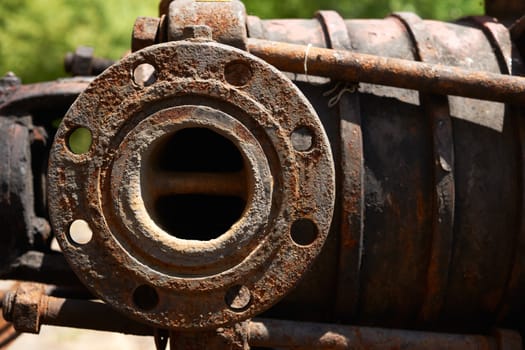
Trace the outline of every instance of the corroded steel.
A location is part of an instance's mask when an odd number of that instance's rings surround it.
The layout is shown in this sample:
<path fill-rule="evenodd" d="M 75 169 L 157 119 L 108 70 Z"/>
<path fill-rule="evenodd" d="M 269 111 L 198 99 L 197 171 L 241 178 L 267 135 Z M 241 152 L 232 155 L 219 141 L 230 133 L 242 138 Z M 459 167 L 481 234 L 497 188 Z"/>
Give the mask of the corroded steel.
<path fill-rule="evenodd" d="M 166 28 L 161 28 L 161 30 L 166 30 L 166 39 L 169 41 L 180 40 L 184 39 L 183 31 L 185 27 L 199 25 L 204 25 L 209 26 L 212 30 L 214 40 L 218 42 L 242 49 L 246 49 L 247 30 L 246 29 L 246 11 L 243 3 L 239 0 L 221 1 L 176 0 L 169 3 L 169 10 L 167 15 Z"/>
<path fill-rule="evenodd" d="M 0 224 L 3 228 L 0 237 L 0 274 L 6 273 L 10 263 L 26 251 L 38 240 L 46 239 L 50 233 L 50 225 L 45 219 L 37 217 L 35 213 L 35 197 L 33 186 L 30 140 L 33 128 L 28 118 L 0 117 Z"/>
<path fill-rule="evenodd" d="M 423 321 L 428 323 L 436 320 L 441 312 L 444 305 L 452 252 L 455 205 L 454 152 L 454 145 L 452 123 L 448 98 L 442 95 L 428 94 L 420 94 L 420 102 L 429 117 L 431 126 L 433 145 L 432 150 L 434 159 L 433 163 L 434 167 L 433 179 L 434 185 L 433 201 L 434 201 L 432 218 L 433 222 L 432 239 L 427 282 L 427 289 L 420 317 Z M 415 15 L 410 13 L 397 13 L 393 15 L 405 26 L 416 50 L 415 55 L 419 61 L 439 64 L 441 58 L 438 52 L 432 44 L 437 40 L 427 28 L 425 22 Z"/>
<path fill-rule="evenodd" d="M 363 327 L 354 327 L 331 324 L 283 321 L 260 318 L 240 323 L 230 327 L 219 328 L 205 332 L 170 332 L 170 349 L 198 349 L 202 348 L 223 349 L 248 349 L 249 345 L 255 347 L 278 348 L 327 349 L 401 349 L 422 350 L 432 348 L 451 349 L 522 350 L 520 335 L 515 331 L 496 329 L 488 336 L 472 334 L 457 334 L 437 333 Z M 37 333 L 39 329 L 33 326 L 33 320 L 38 320 L 39 324 L 79 328 L 138 335 L 151 335 L 155 333 L 154 329 L 146 325 L 130 320 L 103 303 L 91 301 L 58 298 L 45 295 L 41 285 L 23 284 L 15 291 L 10 293 L 4 300 L 10 304 L 5 318 L 10 319 L 22 309 L 25 313 L 24 322 L 19 322 L 14 325 L 25 330 L 28 326 Z M 28 295 L 34 296 L 28 299 Z"/>
<path fill-rule="evenodd" d="M 462 96 L 493 101 L 499 101 L 525 105 L 525 78 L 506 76 L 479 71 L 472 72 L 459 68 L 441 65 L 434 65 L 391 58 L 381 57 L 338 50 L 334 50 L 290 44 L 266 41 L 258 39 L 250 39 L 248 43 L 248 50 L 253 54 L 263 59 L 281 70 L 296 73 L 305 73 L 353 82 L 363 82 L 417 90 L 436 94 Z"/>
<path fill-rule="evenodd" d="M 98 77 L 70 109 L 57 133 L 51 153 L 49 180 L 50 213 L 57 238 L 66 257 L 83 282 L 97 295 L 126 314 L 158 327 L 177 329 L 201 329 L 212 328 L 248 318 L 268 308 L 294 286 L 320 251 L 327 234 L 333 210 L 334 192 L 333 160 L 323 129 L 311 106 L 292 83 L 272 67 L 244 52 L 214 43 L 177 42 L 150 47 L 127 57 Z M 214 229 L 215 237 L 199 236 L 194 224 L 184 233 L 180 227 L 162 227 L 162 209 L 156 206 L 159 200 L 157 178 L 177 177 L 177 172 L 162 172 L 163 154 L 172 154 L 168 160 L 175 167 L 188 162 L 198 167 L 207 165 L 170 153 L 195 138 L 182 136 L 187 129 L 191 133 L 204 133 L 204 142 L 219 142 L 217 146 L 203 144 L 204 153 L 194 144 L 192 159 L 203 157 L 217 147 L 224 147 L 226 154 L 240 154 L 242 173 L 227 175 L 243 177 L 246 182 L 224 187 L 221 192 L 247 199 L 241 216 L 222 231 Z M 78 126 L 90 129 L 93 141 L 91 147 L 85 154 L 75 155 L 68 147 L 68 137 Z M 205 174 L 180 187 L 183 176 L 170 185 L 169 193 L 211 192 Z M 86 220 L 93 232 L 93 239 L 85 245 L 76 244 L 71 238 L 70 225 L 77 219 Z M 144 62 L 152 65 L 156 72 L 152 81 L 142 86 L 133 81 L 133 69 Z M 167 214 L 173 223 L 186 220 L 175 212 Z M 207 213 L 194 213 L 195 221 Z M 297 227 L 307 227 L 306 232 L 298 231 Z M 213 213 L 209 213 L 209 222 L 213 224 Z M 217 163 L 216 158 L 204 162 Z M 215 202 L 216 195 L 206 201 Z"/>
<path fill-rule="evenodd" d="M 378 329 L 362 327 L 353 327 L 333 325 L 282 321 L 278 320 L 256 320 L 250 323 L 250 345 L 257 346 L 275 348 L 328 349 L 393 349 L 398 350 L 451 349 L 464 350 L 469 349 L 500 350 L 521 349 L 521 340 L 517 332 L 512 332 L 489 337 L 474 335 L 461 335 L 403 331 L 391 329 Z"/>
<path fill-rule="evenodd" d="M 53 147 L 49 175 L 50 216 L 64 254 L 82 282 L 106 303 L 66 300 L 24 292 L 6 305 L 26 305 L 15 319 L 27 330 L 35 330 L 40 322 L 89 328 L 96 327 L 95 313 L 108 315 L 98 328 L 117 332 L 123 325 L 132 333 L 155 335 L 159 346 L 167 342 L 168 331 L 152 327 L 170 328 L 172 347 L 245 346 L 247 338 L 253 346 L 428 347 L 520 349 L 522 340 L 513 332 L 486 330 L 503 325 L 518 329 L 523 322 L 525 280 L 524 179 L 525 133 L 522 108 L 525 101 L 522 57 L 525 27 L 523 18 L 508 29 L 492 17 L 468 17 L 453 23 L 423 20 L 412 14 L 398 13 L 381 20 L 345 20 L 333 11 L 320 11 L 313 20 L 263 20 L 246 14 L 240 1 L 162 1 L 160 19 L 139 19 L 132 39 L 135 52 L 92 81 L 72 80 L 24 86 L 11 74 L 0 80 L 0 118 L 44 125 L 29 135 L 32 156 L 41 163 L 47 161 L 46 133 L 55 134 L 49 119 L 61 116 L 84 89 L 59 128 Z M 28 243 L 4 264 L 4 277 L 74 285 L 77 279 L 64 267 L 63 256 L 48 251 L 46 241 L 42 252 L 24 250 L 43 249 Z M 90 149 L 77 152 L 69 142 L 77 128 L 86 128 L 92 137 Z M 244 320 L 266 310 L 265 317 L 326 323 L 321 325 L 260 319 L 247 324 Z M 284 75 L 253 55 L 222 44 L 246 48 L 291 74 Z M 409 332 L 394 329 L 426 330 L 483 335 L 458 335 Z M 334 323 L 381 327 L 389 329 L 338 326 Z M 43 170 L 32 162 L 31 172 L 41 176 Z M 112 307 L 137 321 L 131 321 L 113 311 Z M 55 307 L 42 308 L 38 298 Z M 39 213 L 46 213 L 46 203 L 41 203 Z M 39 319 L 31 313 L 48 315 Z M 61 290 L 67 296 L 77 292 Z"/>

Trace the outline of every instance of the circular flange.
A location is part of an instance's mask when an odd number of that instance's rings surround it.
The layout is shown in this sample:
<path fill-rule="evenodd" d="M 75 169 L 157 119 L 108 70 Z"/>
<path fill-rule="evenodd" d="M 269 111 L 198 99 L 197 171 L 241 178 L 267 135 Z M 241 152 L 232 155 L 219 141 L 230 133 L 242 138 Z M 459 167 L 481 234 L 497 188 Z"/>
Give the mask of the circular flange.
<path fill-rule="evenodd" d="M 312 106 L 294 85 L 276 69 L 247 53 L 221 44 L 183 41 L 152 46 L 127 57 L 96 78 L 70 109 L 58 131 L 51 151 L 48 194 L 53 228 L 63 252 L 80 279 L 99 297 L 125 314 L 159 328 L 192 329 L 214 328 L 247 319 L 267 309 L 293 288 L 321 250 L 327 235 L 333 211 L 335 192 L 334 166 L 328 140 Z M 240 198 L 243 204 L 236 219 L 211 237 L 194 236 L 190 220 L 189 235 L 162 225 L 156 200 L 161 196 L 192 192 Z M 171 153 L 159 163 L 158 156 L 170 141 L 189 130 L 230 145 L 239 156 L 240 170 L 219 173 L 185 172 L 161 169 L 165 162 L 170 162 Z M 91 147 L 80 154 L 71 151 L 71 134 L 79 128 L 89 129 L 91 136 Z M 70 236 L 71 224 L 83 220 L 91 234 L 90 239 L 80 244 Z M 193 156 L 194 148 L 175 143 L 173 150 Z M 168 219 L 181 220 L 186 207 L 169 212 Z M 188 142 L 206 150 L 206 138 L 194 140 L 189 136 Z M 204 222 L 216 220 L 210 213 L 202 212 L 194 216 Z M 136 75 L 139 70 L 148 72 L 146 77 Z"/>

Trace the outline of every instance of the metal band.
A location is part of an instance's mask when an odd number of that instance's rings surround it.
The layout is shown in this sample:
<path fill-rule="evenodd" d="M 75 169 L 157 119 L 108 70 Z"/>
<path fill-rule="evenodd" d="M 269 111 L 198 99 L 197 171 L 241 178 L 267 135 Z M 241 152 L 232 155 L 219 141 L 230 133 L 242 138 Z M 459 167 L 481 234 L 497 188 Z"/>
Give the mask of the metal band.
<path fill-rule="evenodd" d="M 364 162 L 359 93 L 343 94 L 339 102 L 340 126 L 341 182 L 339 183 L 342 202 L 340 228 L 340 243 L 337 294 L 335 305 L 336 316 L 343 321 L 349 321 L 355 318 L 358 309 L 360 285 L 360 276 L 363 246 L 364 190 Z M 335 11 L 320 11 L 316 15 L 324 30 L 328 45 L 333 49 L 351 50 L 350 40 L 345 22 L 341 16 Z"/>
<path fill-rule="evenodd" d="M 420 313 L 420 318 L 426 322 L 436 321 L 445 303 L 454 238 L 455 185 L 454 174 L 454 146 L 453 133 L 448 98 L 445 96 L 420 94 L 421 104 L 429 116 L 433 138 L 434 178 L 433 237 L 427 275 L 427 290 Z M 439 57 L 434 48 L 432 36 L 423 21 L 413 13 L 397 13 L 393 16 L 401 21 L 406 28 L 416 48 L 416 57 L 419 61 L 431 63 L 439 63 Z"/>
<path fill-rule="evenodd" d="M 511 118 L 516 130 L 516 137 L 519 143 L 520 163 L 520 191 L 521 195 L 517 206 L 520 211 L 518 229 L 515 236 L 515 240 L 512 265 L 510 269 L 504 292 L 502 295 L 498 312 L 498 320 L 501 321 L 507 317 L 512 308 L 522 309 L 523 302 L 521 293 L 525 288 L 522 272 L 525 268 L 525 195 L 524 191 L 525 183 L 525 145 L 522 140 L 525 136 L 525 122 L 522 117 L 521 107 L 509 105 L 506 109 L 506 114 Z M 507 28 L 492 17 L 485 16 L 469 17 L 469 19 L 482 30 L 493 48 L 502 74 L 519 74 L 524 72 L 523 62 L 512 60 L 513 45 L 510 34 Z"/>

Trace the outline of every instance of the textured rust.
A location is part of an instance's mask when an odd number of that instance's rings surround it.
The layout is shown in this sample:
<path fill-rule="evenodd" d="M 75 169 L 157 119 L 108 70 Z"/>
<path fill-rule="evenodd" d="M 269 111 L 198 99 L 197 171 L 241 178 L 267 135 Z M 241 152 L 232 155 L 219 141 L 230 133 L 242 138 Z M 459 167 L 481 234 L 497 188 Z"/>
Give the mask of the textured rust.
<path fill-rule="evenodd" d="M 432 145 L 434 171 L 433 175 L 434 189 L 433 199 L 434 201 L 432 218 L 433 222 L 431 250 L 428 267 L 426 292 L 420 316 L 423 321 L 429 323 L 436 320 L 441 312 L 444 305 L 451 259 L 455 204 L 454 149 L 452 123 L 448 99 L 443 95 L 421 94 L 420 101 L 430 119 L 433 147 Z M 431 44 L 437 40 L 427 27 L 425 22 L 415 15 L 410 13 L 397 13 L 393 15 L 406 27 L 407 33 L 414 43 L 416 59 L 423 62 L 438 64 L 441 58 L 438 52 Z"/>
<path fill-rule="evenodd" d="M 171 349 L 200 349 L 204 348 L 223 349 L 249 349 L 249 347 L 322 349 L 407 349 L 422 350 L 431 348 L 448 349 L 457 349 L 518 350 L 522 349 L 521 338 L 517 332 L 503 329 L 495 329 L 490 336 L 467 334 L 460 335 L 456 334 L 437 333 L 363 327 L 354 327 L 331 324 L 310 323 L 263 319 L 255 319 L 227 327 L 221 327 L 213 330 L 197 332 L 177 332 L 173 331 L 169 333 Z M 138 335 L 160 334 L 146 325 L 127 319 L 105 304 L 98 302 L 50 297 L 44 294 L 41 286 L 26 284 L 21 286 L 5 300 L 12 303 L 13 313 L 24 310 L 24 317 L 28 320 L 35 320 L 44 325 L 79 328 Z M 25 331 L 28 325 L 17 323 L 16 326 Z M 103 318 L 97 317 L 103 314 Z"/>
<path fill-rule="evenodd" d="M 253 346 L 340 348 L 454 348 L 521 349 L 521 338 L 514 332 L 486 330 L 503 325 L 518 329 L 523 322 L 525 280 L 524 191 L 523 63 L 524 19 L 507 28 L 492 17 L 469 17 L 450 23 L 423 20 L 412 14 L 398 13 L 381 20 L 345 20 L 333 11 L 320 11 L 315 19 L 267 20 L 247 16 L 240 1 L 201 1 L 179 0 L 161 2 L 161 19 L 138 19 L 133 42 L 135 52 L 94 80 L 70 80 L 24 86 L 11 74 L 0 80 L 0 106 L 7 145 L 0 152 L 30 144 L 31 152 L 8 160 L 10 172 L 0 169 L 0 180 L 22 172 L 40 177 L 47 158 L 46 133 L 55 134 L 48 119 L 62 116 L 77 96 L 58 131 L 52 149 L 49 179 L 50 219 L 65 257 L 84 284 L 105 303 L 54 298 L 23 288 L 6 302 L 7 309 L 20 310 L 15 318 L 22 330 L 36 332 L 40 323 L 153 335 L 161 346 L 170 333 L 152 327 L 171 328 L 172 348 L 246 347 L 248 332 Z M 26 241 L 18 251 L 5 247 L 4 277 L 65 285 L 78 283 L 59 255 L 32 251 L 34 244 Z M 94 138 L 85 153 L 72 153 L 68 137 L 79 128 L 88 128 Z M 327 322 L 320 324 L 258 320 L 247 325 L 246 319 L 268 309 L 267 317 Z M 36 238 L 24 228 L 8 225 L 9 238 Z M 75 220 L 81 220 L 93 237 L 84 241 L 76 238 Z M 3 197 L 10 209 L 0 213 L 9 220 L 24 213 Z M 47 237 L 45 220 L 23 223 Z M 79 71 L 89 68 L 91 52 L 80 52 Z M 420 333 L 395 329 L 413 329 L 460 333 L 464 335 Z M 246 45 L 266 62 L 230 46 L 245 49 Z M 389 328 L 345 327 L 335 323 Z M 46 216 L 45 203 L 40 203 L 39 215 Z M 24 171 L 30 155 L 33 163 L 30 171 Z M 290 73 L 285 76 L 267 63 Z M 108 315 L 100 323 L 96 314 Z"/>
<path fill-rule="evenodd" d="M 241 51 L 214 43 L 176 42 L 151 47 L 129 56 L 98 77 L 72 107 L 57 133 L 51 154 L 49 181 L 49 196 L 51 215 L 57 238 L 66 257 L 83 282 L 98 296 L 129 316 L 158 327 L 176 329 L 209 329 L 243 320 L 269 307 L 294 286 L 320 250 L 327 235 L 333 209 L 334 193 L 333 161 L 326 137 L 313 109 L 292 83 L 267 64 Z M 218 232 L 210 239 L 200 239 L 197 235 L 182 236 L 178 230 L 159 227 L 161 214 L 155 203 L 158 191 L 173 194 L 203 192 L 212 197 L 235 194 L 247 201 L 240 219 L 224 232 Z M 214 178 L 220 188 L 207 181 L 213 174 L 204 172 L 188 181 L 188 173 L 158 171 L 158 153 L 183 131 L 206 129 L 233 144 L 242 156 L 243 172 L 239 175 L 225 173 Z M 67 147 L 68 136 L 78 125 L 90 129 L 93 135 L 93 143 L 87 154 L 73 155 Z M 318 233 L 310 245 L 296 244 L 289 232 L 294 222 L 304 218 L 313 222 Z M 69 226 L 75 219 L 84 219 L 95 235 L 89 243 L 81 246 L 69 240 Z M 129 76 L 132 68 L 145 61 L 156 69 L 156 81 L 147 86 L 137 86 Z M 290 135 L 299 127 L 307 129 L 313 136 L 312 146 L 306 151 L 294 151 Z M 228 79 L 226 73 L 231 62 L 249 67 L 251 75 L 242 74 L 244 80 Z M 228 302 L 224 298 L 234 289 L 240 293 Z M 167 179 L 168 183 L 160 186 L 157 179 Z M 174 212 L 171 220 L 181 220 Z M 246 180 L 236 182 L 236 175 Z"/>
<path fill-rule="evenodd" d="M 89 79 L 65 79 L 53 82 L 40 83 L 9 87 L 5 89 L 0 89 L 0 113 L 4 115 L 15 112 L 20 113 L 26 113 L 30 112 L 35 108 L 50 107 L 56 104 L 72 103 L 79 94 L 86 89 L 90 81 Z"/>
<path fill-rule="evenodd" d="M 417 90 L 436 94 L 462 96 L 493 101 L 501 101 L 521 105 L 525 105 L 525 79 L 520 77 L 513 77 L 484 72 L 472 72 L 451 66 L 436 65 L 349 52 L 312 47 L 309 49 L 305 46 L 267 41 L 256 39 L 249 39 L 248 50 L 253 54 L 272 64 L 281 70 L 296 73 L 305 73 L 305 67 L 308 74 L 328 77 L 351 82 L 364 82 L 376 84 Z"/>
<path fill-rule="evenodd" d="M 256 320 L 249 325 L 249 345 L 274 348 L 335 349 L 390 349 L 394 350 L 455 349 L 459 350 L 474 349 L 472 350 L 521 349 L 517 332 L 500 332 L 494 337 L 490 337 L 475 335 L 464 335 L 415 332 L 390 329 L 381 329 L 361 327 L 354 327 L 309 323 L 298 323 L 274 320 Z"/>
<path fill-rule="evenodd" d="M 137 51 L 144 48 L 152 45 L 156 43 L 159 37 L 160 23 L 161 22 L 160 18 L 142 17 L 138 17 L 134 25 L 132 37 L 132 42 L 131 47 L 133 52 Z"/>
<path fill-rule="evenodd" d="M 246 49 L 246 40 L 247 36 L 246 27 L 246 11 L 242 2 L 238 0 L 224 1 L 177 0 L 169 3 L 168 19 L 167 24 L 167 41 L 180 40 L 184 38 L 183 33 L 184 28 L 188 26 L 201 25 L 209 26 L 212 30 L 213 39 L 218 42 L 233 46 L 242 49 Z M 161 5 L 161 13 L 164 13 L 167 3 Z"/>

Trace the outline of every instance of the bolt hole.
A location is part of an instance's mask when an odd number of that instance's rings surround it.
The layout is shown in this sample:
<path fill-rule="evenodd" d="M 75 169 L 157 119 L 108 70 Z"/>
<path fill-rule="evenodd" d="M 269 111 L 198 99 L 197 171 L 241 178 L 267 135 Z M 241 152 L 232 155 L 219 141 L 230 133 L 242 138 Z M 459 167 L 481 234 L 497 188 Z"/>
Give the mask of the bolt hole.
<path fill-rule="evenodd" d="M 252 78 L 253 74 L 249 64 L 245 62 L 241 61 L 235 61 L 228 63 L 225 67 L 224 73 L 225 79 L 228 83 L 234 86 L 245 86 Z"/>
<path fill-rule="evenodd" d="M 133 294 L 133 302 L 138 308 L 142 310 L 147 311 L 154 309 L 158 305 L 159 301 L 159 297 L 157 291 L 152 287 L 147 285 L 143 285 L 136 288 Z"/>
<path fill-rule="evenodd" d="M 308 219 L 299 219 L 292 224 L 291 231 L 291 237 L 293 241 L 297 244 L 301 246 L 308 246 L 312 244 L 316 239 L 319 232 L 317 227 L 315 223 Z"/>
<path fill-rule="evenodd" d="M 133 73 L 133 79 L 136 84 L 142 87 L 150 86 L 157 81 L 157 75 L 155 67 L 153 65 L 146 63 L 137 66 Z"/>
<path fill-rule="evenodd" d="M 90 149 L 92 144 L 92 134 L 90 130 L 84 127 L 78 127 L 71 132 L 68 138 L 67 143 L 69 150 L 75 154 L 79 155 L 87 153 Z"/>
<path fill-rule="evenodd" d="M 83 245 L 88 244 L 92 240 L 93 236 L 93 232 L 90 227 L 88 223 L 84 220 L 75 220 L 71 225 L 69 230 L 69 234 L 71 241 L 79 245 Z"/>
<path fill-rule="evenodd" d="M 292 145 L 296 151 L 304 152 L 308 151 L 312 148 L 314 140 L 314 136 L 312 130 L 307 127 L 299 127 L 293 131 L 291 137 Z"/>
<path fill-rule="evenodd" d="M 251 294 L 249 289 L 245 286 L 239 285 L 235 285 L 228 290 L 225 297 L 225 301 L 229 308 L 237 312 L 244 311 L 249 305 L 251 301 Z"/>

